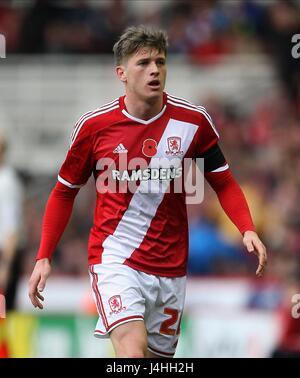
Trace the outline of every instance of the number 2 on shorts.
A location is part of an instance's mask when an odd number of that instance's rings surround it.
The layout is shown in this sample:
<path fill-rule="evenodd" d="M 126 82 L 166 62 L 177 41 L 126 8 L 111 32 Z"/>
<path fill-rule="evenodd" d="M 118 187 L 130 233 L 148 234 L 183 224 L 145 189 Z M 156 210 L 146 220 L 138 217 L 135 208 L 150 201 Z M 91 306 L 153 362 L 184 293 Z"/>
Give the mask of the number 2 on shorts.
<path fill-rule="evenodd" d="M 179 317 L 179 313 L 178 310 L 170 308 L 165 308 L 164 310 L 164 314 L 168 315 L 171 317 L 162 322 L 160 329 L 160 333 L 163 334 L 173 336 L 176 334 L 179 334 L 180 328 L 180 318 L 178 325 L 177 330 L 170 328 L 176 323 L 177 323 Z"/>

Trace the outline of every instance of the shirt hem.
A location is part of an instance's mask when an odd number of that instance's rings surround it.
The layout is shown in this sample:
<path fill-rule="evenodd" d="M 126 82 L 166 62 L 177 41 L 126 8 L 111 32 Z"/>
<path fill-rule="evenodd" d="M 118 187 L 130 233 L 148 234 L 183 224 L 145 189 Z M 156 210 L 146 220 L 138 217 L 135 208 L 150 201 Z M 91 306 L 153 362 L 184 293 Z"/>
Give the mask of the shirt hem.
<path fill-rule="evenodd" d="M 149 274 L 162 277 L 181 277 L 186 276 L 186 271 L 185 269 L 175 270 L 167 272 L 163 272 L 160 270 L 153 269 L 137 265 L 132 262 L 126 261 L 123 264 L 128 266 L 133 269 L 136 270 Z"/>
<path fill-rule="evenodd" d="M 186 268 L 177 269 L 167 268 L 163 271 L 159 269 L 152 268 L 139 265 L 127 260 L 126 259 L 123 263 L 123 264 L 128 266 L 133 269 L 139 271 L 149 274 L 161 277 L 169 277 L 171 278 L 182 277 L 186 276 L 187 273 Z M 93 259 L 95 260 L 90 260 L 88 263 L 89 266 L 97 265 L 98 264 L 102 264 L 101 259 Z"/>

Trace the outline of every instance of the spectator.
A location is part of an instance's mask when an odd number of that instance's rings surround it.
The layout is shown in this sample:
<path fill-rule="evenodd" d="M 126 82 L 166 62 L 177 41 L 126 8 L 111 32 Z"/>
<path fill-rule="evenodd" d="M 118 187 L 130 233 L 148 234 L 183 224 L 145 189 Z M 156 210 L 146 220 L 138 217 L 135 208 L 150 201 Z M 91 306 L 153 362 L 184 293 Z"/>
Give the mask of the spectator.
<path fill-rule="evenodd" d="M 15 306 L 15 296 L 21 265 L 22 254 L 20 247 L 20 235 L 22 220 L 22 188 L 18 178 L 14 170 L 6 162 L 5 157 L 7 148 L 7 144 L 4 135 L 0 133 L 0 292 L 4 294 L 6 299 L 6 310 L 12 310 Z"/>

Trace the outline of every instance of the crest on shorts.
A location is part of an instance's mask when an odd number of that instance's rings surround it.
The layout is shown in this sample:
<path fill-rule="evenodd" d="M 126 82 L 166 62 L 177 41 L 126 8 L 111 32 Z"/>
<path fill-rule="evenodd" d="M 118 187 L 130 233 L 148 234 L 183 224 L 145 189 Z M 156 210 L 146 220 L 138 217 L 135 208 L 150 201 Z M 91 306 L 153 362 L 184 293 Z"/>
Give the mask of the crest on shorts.
<path fill-rule="evenodd" d="M 171 136 L 173 137 L 168 137 L 167 140 L 168 151 L 166 151 L 166 154 L 169 155 L 175 156 L 182 155 L 183 153 L 183 151 L 181 149 L 181 138 L 177 136 Z"/>
<path fill-rule="evenodd" d="M 110 298 L 109 298 L 108 302 L 111 310 L 110 315 L 115 314 L 117 314 L 126 309 L 127 308 L 122 305 L 121 295 L 115 295 Z"/>

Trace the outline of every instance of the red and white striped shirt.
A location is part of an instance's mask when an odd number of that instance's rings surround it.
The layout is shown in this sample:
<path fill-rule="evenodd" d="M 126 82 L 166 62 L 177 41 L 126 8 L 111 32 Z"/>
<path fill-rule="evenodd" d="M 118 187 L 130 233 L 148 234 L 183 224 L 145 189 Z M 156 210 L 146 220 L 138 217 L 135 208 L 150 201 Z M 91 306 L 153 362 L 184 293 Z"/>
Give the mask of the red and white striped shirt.
<path fill-rule="evenodd" d="M 203 107 L 193 105 L 188 101 L 163 93 L 164 104 L 161 112 L 147 121 L 136 118 L 127 113 L 124 101 L 124 96 L 82 116 L 73 129 L 70 148 L 58 176 L 59 181 L 70 188 L 78 188 L 85 184 L 92 172 L 96 182 L 101 173 L 96 164 L 103 158 L 113 159 L 118 173 L 119 154 L 126 153 L 128 161 L 135 158 L 144 158 L 150 168 L 154 158 L 169 158 L 171 154 L 181 158 L 198 158 L 217 143 L 219 137 L 210 117 Z M 90 235 L 88 248 L 89 264 L 108 264 L 121 263 L 150 274 L 165 276 L 185 276 L 188 251 L 188 227 L 185 197 L 185 193 L 175 193 L 172 189 L 168 191 L 165 187 L 157 193 L 145 194 L 139 188 L 134 192 L 101 194 L 97 190 L 97 199 L 93 225 Z M 214 168 L 225 169 L 229 166 L 224 165 Z"/>

